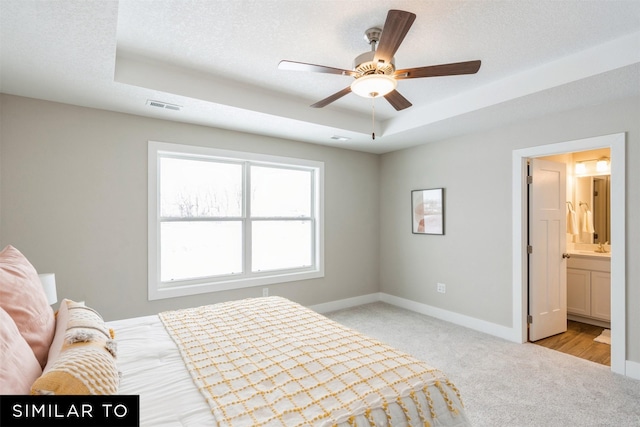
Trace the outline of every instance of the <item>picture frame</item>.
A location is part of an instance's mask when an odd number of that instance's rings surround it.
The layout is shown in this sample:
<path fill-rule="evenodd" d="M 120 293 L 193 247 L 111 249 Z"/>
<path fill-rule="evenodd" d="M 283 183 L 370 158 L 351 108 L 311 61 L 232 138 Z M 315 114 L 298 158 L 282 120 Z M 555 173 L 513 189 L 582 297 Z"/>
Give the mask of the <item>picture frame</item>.
<path fill-rule="evenodd" d="M 418 234 L 445 235 L 444 222 L 444 188 L 436 188 L 432 189 L 411 190 L 412 224 L 412 234 Z"/>

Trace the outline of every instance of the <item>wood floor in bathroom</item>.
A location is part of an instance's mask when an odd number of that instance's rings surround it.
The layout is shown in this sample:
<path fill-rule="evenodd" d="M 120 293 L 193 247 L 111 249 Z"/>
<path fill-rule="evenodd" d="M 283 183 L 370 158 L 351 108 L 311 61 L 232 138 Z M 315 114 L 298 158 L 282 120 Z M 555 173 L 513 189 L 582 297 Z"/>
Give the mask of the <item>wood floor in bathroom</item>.
<path fill-rule="evenodd" d="M 611 349 L 610 345 L 593 341 L 593 339 L 600 335 L 605 328 L 569 320 L 566 332 L 556 335 L 535 342 L 533 343 L 548 348 L 605 365 L 610 366 L 611 362 Z"/>

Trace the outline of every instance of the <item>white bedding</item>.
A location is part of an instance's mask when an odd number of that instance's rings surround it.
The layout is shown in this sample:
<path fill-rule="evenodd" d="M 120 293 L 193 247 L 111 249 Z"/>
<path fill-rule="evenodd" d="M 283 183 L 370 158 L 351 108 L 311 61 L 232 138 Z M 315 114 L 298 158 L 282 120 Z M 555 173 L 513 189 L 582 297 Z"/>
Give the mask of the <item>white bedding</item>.
<path fill-rule="evenodd" d="M 205 398 L 195 385 L 177 346 L 167 332 L 162 322 L 157 315 L 109 322 L 107 326 L 115 330 L 118 347 L 118 366 L 122 374 L 119 393 L 140 395 L 140 426 L 214 426 L 218 425 Z M 439 415 L 435 420 L 430 420 L 432 425 L 463 426 L 469 425 L 464 413 L 449 417 L 446 402 L 436 395 L 432 406 Z M 403 410 L 398 404 L 391 404 L 388 411 L 393 426 L 408 426 Z M 375 417 L 377 425 L 386 425 L 386 418 L 384 412 L 380 411 Z M 370 425 L 363 415 L 351 421 L 358 426 Z M 346 421 L 339 426 L 350 425 Z M 419 419 L 416 411 L 414 419 Z"/>
<path fill-rule="evenodd" d="M 140 426 L 216 426 L 215 420 L 201 393 L 197 390 L 189 373 L 175 344 L 169 336 L 157 315 L 110 322 L 106 325 L 115 331 L 118 348 L 118 367 L 121 373 L 119 394 L 140 395 Z"/>

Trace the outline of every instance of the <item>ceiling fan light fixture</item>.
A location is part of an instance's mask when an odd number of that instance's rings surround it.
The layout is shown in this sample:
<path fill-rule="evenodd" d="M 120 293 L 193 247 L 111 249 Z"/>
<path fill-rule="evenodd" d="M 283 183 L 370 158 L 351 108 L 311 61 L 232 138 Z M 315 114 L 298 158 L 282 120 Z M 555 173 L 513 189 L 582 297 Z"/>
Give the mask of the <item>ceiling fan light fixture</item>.
<path fill-rule="evenodd" d="M 391 76 L 383 74 L 373 74 L 369 75 L 365 75 L 358 78 L 351 84 L 351 91 L 362 97 L 369 98 L 377 98 L 386 95 L 396 89 L 397 85 L 397 81 Z"/>
<path fill-rule="evenodd" d="M 369 28 L 365 33 L 365 40 L 369 43 L 371 50 L 362 54 L 355 58 L 352 69 L 344 69 L 314 64 L 283 60 L 278 65 L 278 69 L 307 71 L 353 77 L 357 79 L 349 86 L 311 105 L 312 108 L 322 108 L 352 92 L 359 96 L 371 99 L 384 96 L 386 100 L 397 112 L 412 106 L 411 102 L 404 97 L 396 90 L 397 80 L 417 78 L 474 74 L 479 70 L 482 61 L 478 60 L 403 69 L 396 72 L 394 56 L 411 27 L 416 18 L 416 14 L 406 11 L 392 9 L 388 11 L 384 26 Z"/>

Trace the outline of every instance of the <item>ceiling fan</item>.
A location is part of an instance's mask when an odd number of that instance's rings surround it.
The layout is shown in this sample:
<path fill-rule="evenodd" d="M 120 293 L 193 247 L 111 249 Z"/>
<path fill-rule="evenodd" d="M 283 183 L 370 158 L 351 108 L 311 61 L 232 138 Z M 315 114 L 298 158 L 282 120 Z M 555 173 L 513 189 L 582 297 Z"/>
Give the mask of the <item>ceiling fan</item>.
<path fill-rule="evenodd" d="M 480 60 L 453 63 L 396 70 L 394 55 L 411 27 L 416 17 L 414 13 L 398 10 L 389 10 L 383 29 L 375 27 L 366 30 L 365 37 L 371 47 L 371 51 L 362 54 L 355 58 L 353 70 L 349 70 L 299 62 L 284 60 L 280 61 L 278 68 L 284 70 L 307 71 L 351 76 L 355 78 L 351 85 L 310 106 L 316 108 L 321 108 L 337 100 L 351 92 L 367 98 L 375 98 L 383 96 L 398 112 L 413 105 L 396 90 L 398 80 L 417 78 L 469 74 L 475 74 L 479 69 L 481 64 Z"/>

